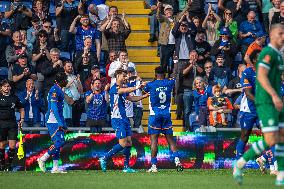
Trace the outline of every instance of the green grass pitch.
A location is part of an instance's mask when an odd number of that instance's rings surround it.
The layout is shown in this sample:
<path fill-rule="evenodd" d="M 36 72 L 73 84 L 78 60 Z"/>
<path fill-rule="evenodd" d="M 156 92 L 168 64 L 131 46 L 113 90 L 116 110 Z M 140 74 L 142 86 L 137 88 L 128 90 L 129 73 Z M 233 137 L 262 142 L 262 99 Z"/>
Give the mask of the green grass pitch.
<path fill-rule="evenodd" d="M 101 171 L 70 171 L 66 174 L 57 174 L 34 172 L 0 173 L 0 189 L 58 189 L 83 189 L 87 188 L 94 189 L 141 189 L 177 189 L 181 188 L 190 189 L 235 189 L 233 188 L 242 189 L 273 189 L 275 177 L 268 175 L 262 175 L 259 170 L 245 170 L 244 184 L 242 186 L 238 186 L 233 180 L 231 170 L 185 170 L 182 172 L 176 172 L 176 170 L 159 170 L 159 173 L 148 173 L 144 170 L 139 170 L 139 172 L 130 174 L 123 173 L 120 171 L 108 171 L 105 173 Z"/>

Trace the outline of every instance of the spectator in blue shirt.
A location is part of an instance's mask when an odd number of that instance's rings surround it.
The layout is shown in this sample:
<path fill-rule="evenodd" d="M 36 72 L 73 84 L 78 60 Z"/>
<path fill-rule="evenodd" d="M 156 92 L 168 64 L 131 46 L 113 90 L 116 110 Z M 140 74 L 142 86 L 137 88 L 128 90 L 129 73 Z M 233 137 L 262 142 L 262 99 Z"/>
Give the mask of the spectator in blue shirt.
<path fill-rule="evenodd" d="M 91 86 L 91 90 L 90 90 L 85 93 L 86 101 L 88 105 L 87 112 L 86 110 L 87 116 L 86 127 L 90 127 L 90 131 L 93 133 L 99 133 L 102 131 L 102 127 L 106 126 L 107 124 L 106 120 L 107 114 L 107 104 L 109 101 L 109 97 L 108 93 L 109 87 L 109 83 L 104 89 L 102 92 L 102 88 L 100 79 L 96 79 L 92 81 Z"/>
<path fill-rule="evenodd" d="M 242 46 L 242 54 L 244 55 L 248 47 L 251 43 L 255 41 L 257 35 L 258 37 L 259 33 L 264 33 L 263 28 L 260 22 L 256 20 L 256 15 L 254 11 L 250 11 L 247 16 L 247 20 L 242 22 L 240 25 L 239 30 L 239 36 L 242 40 L 241 44 Z"/>
<path fill-rule="evenodd" d="M 195 90 L 194 88 L 193 94 L 194 96 L 195 112 L 196 113 L 198 117 L 198 121 L 201 128 L 205 126 L 207 126 L 207 122 L 208 112 L 207 101 L 210 96 L 212 96 L 212 87 L 210 86 L 205 86 L 205 84 L 203 78 L 198 76 L 198 77 L 195 78 L 193 83 Z"/>
<path fill-rule="evenodd" d="M 40 116 L 41 108 L 44 103 L 42 96 L 40 95 L 38 90 L 35 90 L 35 87 L 34 82 L 32 79 L 28 79 L 26 82 L 26 89 L 22 92 L 18 94 L 18 96 L 20 100 L 24 107 L 25 115 L 23 125 L 23 127 L 39 127 L 41 122 L 41 114 Z"/>
<path fill-rule="evenodd" d="M 100 42 L 100 32 L 96 29 L 90 25 L 90 21 L 88 15 L 82 15 L 84 16 L 78 15 L 73 21 L 70 27 L 69 32 L 70 32 L 77 35 L 75 36 L 76 46 L 76 51 L 80 51 L 84 50 L 84 39 L 87 38 L 91 38 L 92 40 L 92 44 L 90 50 L 92 52 L 96 52 L 97 58 L 99 62 L 100 60 L 101 45 Z M 80 20 L 81 26 L 77 27 L 78 28 L 75 27 L 77 22 Z"/>

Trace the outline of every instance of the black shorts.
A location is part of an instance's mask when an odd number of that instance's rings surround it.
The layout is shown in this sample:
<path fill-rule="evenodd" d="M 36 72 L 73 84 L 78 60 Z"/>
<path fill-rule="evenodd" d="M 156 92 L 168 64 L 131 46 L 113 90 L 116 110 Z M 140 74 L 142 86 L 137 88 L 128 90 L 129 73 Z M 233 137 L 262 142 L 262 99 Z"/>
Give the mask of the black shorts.
<path fill-rule="evenodd" d="M 17 126 L 10 127 L 12 126 L 6 127 L 1 127 L 0 125 L 0 141 L 15 140 L 17 140 L 18 130 Z"/>

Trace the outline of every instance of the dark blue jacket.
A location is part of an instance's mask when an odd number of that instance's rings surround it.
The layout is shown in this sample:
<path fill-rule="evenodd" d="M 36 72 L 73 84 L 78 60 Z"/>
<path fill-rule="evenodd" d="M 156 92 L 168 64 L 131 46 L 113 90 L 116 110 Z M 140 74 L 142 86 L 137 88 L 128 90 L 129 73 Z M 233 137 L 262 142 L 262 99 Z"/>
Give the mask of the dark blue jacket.
<path fill-rule="evenodd" d="M 40 99 L 36 100 L 35 95 L 35 90 L 34 90 L 31 97 L 31 103 L 33 115 L 34 124 L 35 123 L 41 122 L 41 119 L 40 110 L 44 103 L 42 96 L 39 93 L 39 98 Z M 27 91 L 26 90 L 18 94 L 18 96 L 20 100 L 24 107 L 25 113 L 24 121 L 29 121 L 29 117 L 30 105 L 29 99 L 27 100 L 25 99 L 27 95 Z"/>

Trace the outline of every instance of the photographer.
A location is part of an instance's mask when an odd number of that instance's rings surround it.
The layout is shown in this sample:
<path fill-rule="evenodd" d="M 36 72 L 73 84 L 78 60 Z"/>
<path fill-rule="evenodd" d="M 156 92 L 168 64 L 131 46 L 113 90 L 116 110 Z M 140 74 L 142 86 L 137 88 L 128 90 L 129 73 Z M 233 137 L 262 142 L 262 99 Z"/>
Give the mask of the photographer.
<path fill-rule="evenodd" d="M 237 46 L 234 40 L 230 38 L 230 32 L 228 28 L 224 27 L 223 27 L 220 32 L 220 37 L 214 44 L 211 50 L 210 54 L 213 56 L 215 56 L 219 54 L 222 54 L 224 58 L 224 63 L 226 67 L 233 68 L 233 60 L 237 52 Z"/>
<path fill-rule="evenodd" d="M 250 11 L 247 16 L 247 20 L 242 22 L 240 25 L 239 30 L 239 36 L 241 39 L 242 40 L 241 43 L 242 54 L 244 55 L 248 47 L 255 39 L 258 33 L 264 33 L 263 28 L 260 22 L 256 20 L 256 15 L 254 11 Z"/>
<path fill-rule="evenodd" d="M 21 55 L 18 60 L 18 64 L 15 64 L 13 68 L 12 75 L 13 81 L 15 84 L 15 89 L 16 94 L 18 94 L 24 90 L 25 90 L 26 82 L 29 79 L 37 80 L 37 77 L 32 66 L 29 65 L 27 61 L 27 56 L 25 55 Z"/>
<path fill-rule="evenodd" d="M 21 2 L 21 0 L 14 0 L 10 5 L 9 11 L 5 12 L 5 18 L 10 19 L 11 21 L 11 27 L 12 31 L 17 31 L 23 29 L 23 30 L 27 30 L 30 24 L 30 19 L 32 16 L 32 11 Z"/>

